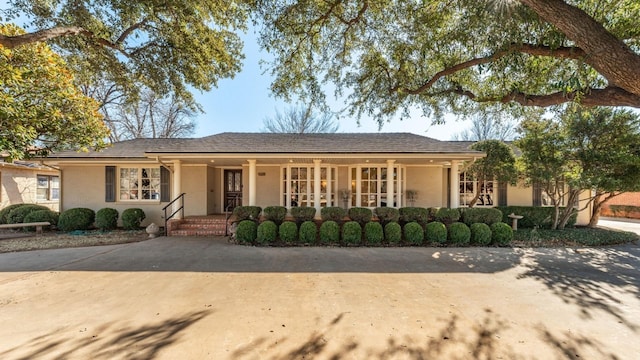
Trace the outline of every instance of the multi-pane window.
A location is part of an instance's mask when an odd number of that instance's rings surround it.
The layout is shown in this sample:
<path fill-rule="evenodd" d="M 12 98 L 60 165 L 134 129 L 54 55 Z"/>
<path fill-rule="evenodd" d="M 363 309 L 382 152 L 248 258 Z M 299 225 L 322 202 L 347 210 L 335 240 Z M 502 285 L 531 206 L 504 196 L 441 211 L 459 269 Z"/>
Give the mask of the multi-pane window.
<path fill-rule="evenodd" d="M 120 200 L 160 200 L 160 187 L 161 183 L 160 172 L 160 168 L 120 168 L 119 196 Z"/>
<path fill-rule="evenodd" d="M 42 201 L 46 201 L 59 200 L 59 191 L 60 185 L 58 176 L 44 175 L 37 175 L 37 200 Z"/>
<path fill-rule="evenodd" d="M 315 205 L 314 193 L 315 185 L 315 166 L 290 166 L 283 169 L 282 175 L 283 187 L 283 205 L 287 207 L 305 206 L 314 207 Z M 336 169 L 328 166 L 322 166 L 320 169 L 320 207 L 336 206 L 335 198 L 336 186 Z"/>
<path fill-rule="evenodd" d="M 485 206 L 490 207 L 497 205 L 496 192 L 497 188 L 495 182 L 492 180 L 479 181 L 471 174 L 465 172 L 460 174 L 459 192 L 460 194 L 460 206 L 468 206 L 470 202 L 474 199 L 479 188 L 480 194 L 476 203 L 475 206 Z"/>
<path fill-rule="evenodd" d="M 393 167 L 393 172 L 392 176 L 388 176 L 388 168 L 385 166 L 376 167 L 376 166 L 351 167 L 351 206 L 370 207 L 379 207 L 383 206 L 395 207 L 399 207 L 399 186 L 398 167 Z M 388 199 L 387 196 L 389 188 L 389 183 L 393 187 L 394 199 Z"/>

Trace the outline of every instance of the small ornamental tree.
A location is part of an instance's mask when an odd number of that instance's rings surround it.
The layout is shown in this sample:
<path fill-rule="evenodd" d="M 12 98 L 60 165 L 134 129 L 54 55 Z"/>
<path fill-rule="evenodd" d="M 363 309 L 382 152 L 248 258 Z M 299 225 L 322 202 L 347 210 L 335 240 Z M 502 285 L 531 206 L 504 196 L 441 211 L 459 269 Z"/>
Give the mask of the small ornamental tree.
<path fill-rule="evenodd" d="M 471 145 L 471 150 L 481 151 L 486 153 L 486 157 L 479 158 L 469 166 L 466 173 L 473 178 L 480 184 L 495 180 L 501 183 L 510 183 L 514 184 L 517 178 L 517 171 L 515 165 L 515 157 L 511 148 L 503 142 L 498 140 L 484 140 Z M 473 207 L 478 201 L 481 195 L 482 187 L 477 185 L 473 199 L 469 202 L 468 206 Z"/>

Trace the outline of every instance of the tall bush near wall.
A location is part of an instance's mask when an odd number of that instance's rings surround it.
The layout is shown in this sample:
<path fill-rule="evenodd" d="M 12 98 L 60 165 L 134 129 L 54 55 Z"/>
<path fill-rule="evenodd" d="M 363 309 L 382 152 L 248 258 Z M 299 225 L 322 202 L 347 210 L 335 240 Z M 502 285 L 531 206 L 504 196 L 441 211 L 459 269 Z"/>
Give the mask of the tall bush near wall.
<path fill-rule="evenodd" d="M 340 238 L 340 229 L 338 223 L 334 221 L 329 220 L 322 223 L 320 227 L 320 242 L 323 244 L 334 244 L 339 242 Z"/>
<path fill-rule="evenodd" d="M 253 244 L 257 237 L 257 228 L 258 226 L 255 221 L 251 220 L 244 220 L 239 222 L 236 231 L 236 238 L 240 244 Z"/>
<path fill-rule="evenodd" d="M 24 206 L 33 205 L 31 204 L 12 204 L 0 210 L 0 224 L 7 224 L 8 222 L 8 215 L 11 211 L 20 207 Z"/>
<path fill-rule="evenodd" d="M 348 210 L 348 215 L 351 220 L 356 222 L 362 227 L 364 227 L 366 223 L 371 222 L 373 214 L 371 210 L 367 208 L 361 207 L 353 207 Z"/>
<path fill-rule="evenodd" d="M 146 214 L 142 209 L 138 208 L 129 208 L 124 210 L 122 214 L 122 218 L 123 228 L 129 230 L 136 230 L 140 229 L 142 221 L 146 218 Z"/>
<path fill-rule="evenodd" d="M 95 213 L 92 209 L 84 208 L 73 208 L 65 211 L 60 214 L 57 227 L 61 230 L 66 232 L 78 230 L 87 230 L 91 228 L 95 220 Z"/>
<path fill-rule="evenodd" d="M 302 207 L 292 207 L 290 211 L 292 216 L 295 220 L 295 222 L 299 225 L 306 221 L 312 221 L 314 218 L 317 210 L 313 207 L 300 206 Z"/>
<path fill-rule="evenodd" d="M 362 235 L 362 228 L 358 222 L 354 221 L 349 221 L 344 224 L 342 228 L 342 239 L 345 244 L 349 244 L 356 245 L 361 243 Z"/>
<path fill-rule="evenodd" d="M 103 231 L 107 230 L 111 230 L 116 228 L 119 215 L 118 210 L 111 208 L 101 208 L 96 214 L 96 218 L 95 223 L 96 227 Z"/>
<path fill-rule="evenodd" d="M 258 206 L 239 206 L 234 208 L 233 214 L 236 218 L 236 222 L 240 222 L 244 220 L 251 220 L 258 221 L 261 213 L 262 212 L 262 208 Z"/>
<path fill-rule="evenodd" d="M 370 222 L 365 225 L 364 231 L 366 243 L 370 245 L 377 245 L 381 244 L 384 238 L 384 233 L 382 225 L 378 222 Z"/>
<path fill-rule="evenodd" d="M 507 216 L 510 214 L 520 215 L 524 217 L 518 221 L 518 227 L 523 228 L 532 228 L 536 227 L 541 228 L 550 228 L 553 222 L 554 211 L 556 210 L 552 207 L 516 206 L 500 206 L 495 208 L 498 209 L 503 213 L 502 222 L 509 224 L 512 220 Z M 572 227 L 575 225 L 577 218 L 577 214 L 572 215 L 567 223 L 566 227 Z"/>
<path fill-rule="evenodd" d="M 283 206 L 269 206 L 264 208 L 263 212 L 266 220 L 274 222 L 274 224 L 278 226 L 282 224 L 285 219 L 287 212 L 287 208 Z"/>
<path fill-rule="evenodd" d="M 435 221 L 427 224 L 425 228 L 425 236 L 427 241 L 431 243 L 442 244 L 446 243 L 447 238 L 448 234 L 446 226 L 441 222 Z"/>
<path fill-rule="evenodd" d="M 333 221 L 339 224 L 343 222 L 346 215 L 346 210 L 340 207 L 325 207 L 321 209 L 321 217 L 323 221 Z"/>
<path fill-rule="evenodd" d="M 461 212 L 462 223 L 463 222 L 468 226 L 477 223 L 482 223 L 490 226 L 495 223 L 502 221 L 503 216 L 502 212 L 498 209 L 494 208 L 463 208 Z"/>
<path fill-rule="evenodd" d="M 446 226 L 456 222 L 460 219 L 460 210 L 456 208 L 440 208 L 436 213 L 435 217 L 436 221 L 443 222 Z"/>
<path fill-rule="evenodd" d="M 272 221 L 268 220 L 259 224 L 257 228 L 256 237 L 256 243 L 263 245 L 266 245 L 274 243 L 277 237 L 277 225 Z"/>
<path fill-rule="evenodd" d="M 25 205 L 15 208 L 8 213 L 7 218 L 7 224 L 19 224 L 24 222 L 24 218 L 29 214 L 35 211 L 44 210 L 51 210 L 44 206 L 32 204 Z"/>
<path fill-rule="evenodd" d="M 387 225 L 388 223 L 393 222 L 398 222 L 400 217 L 398 209 L 389 207 L 378 207 L 374 209 L 374 213 L 383 227 Z"/>
<path fill-rule="evenodd" d="M 396 245 L 401 243 L 402 239 L 402 229 L 400 225 L 396 222 L 392 222 L 387 224 L 384 228 L 385 239 L 389 244 Z"/>
<path fill-rule="evenodd" d="M 307 244 L 312 245 L 316 243 L 317 235 L 318 231 L 317 226 L 314 221 L 306 221 L 301 224 L 299 232 L 299 242 L 303 244 Z"/>
<path fill-rule="evenodd" d="M 404 225 L 411 222 L 416 222 L 421 225 L 426 225 L 429 219 L 428 212 L 427 208 L 417 207 L 405 207 L 399 209 L 399 218 L 400 224 Z"/>
<path fill-rule="evenodd" d="M 32 212 L 25 216 L 24 223 L 43 222 L 49 222 L 52 226 L 56 226 L 59 217 L 59 213 L 48 209 L 46 210 L 39 210 Z M 25 227 L 25 231 L 34 231 L 37 229 L 32 226 L 30 227 Z"/>
<path fill-rule="evenodd" d="M 298 230 L 297 226 L 294 222 L 288 221 L 284 221 L 279 227 L 279 234 L 280 240 L 286 244 L 291 244 L 297 242 L 298 236 Z"/>

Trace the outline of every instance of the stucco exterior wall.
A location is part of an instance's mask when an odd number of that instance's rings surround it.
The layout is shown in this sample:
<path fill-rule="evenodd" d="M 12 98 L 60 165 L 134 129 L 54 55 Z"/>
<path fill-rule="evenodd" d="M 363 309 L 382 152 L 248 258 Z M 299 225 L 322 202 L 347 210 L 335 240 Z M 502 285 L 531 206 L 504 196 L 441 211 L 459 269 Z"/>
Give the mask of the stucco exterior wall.
<path fill-rule="evenodd" d="M 0 210 L 8 205 L 25 203 L 43 205 L 55 211 L 59 211 L 59 200 L 37 200 L 37 175 L 41 175 L 60 176 L 57 171 L 50 169 L 26 169 L 15 167 L 9 165 L 0 167 Z"/>
<path fill-rule="evenodd" d="M 443 198 L 442 193 L 446 191 L 446 184 L 443 184 L 443 167 L 412 166 L 406 168 L 405 194 L 407 190 L 415 190 L 419 192 L 414 206 L 421 207 L 439 207 L 446 206 L 446 200 L 443 204 Z M 411 206 L 405 196 L 403 206 Z"/>
<path fill-rule="evenodd" d="M 508 205 L 513 206 L 533 206 L 533 191 L 531 187 L 526 187 L 522 184 L 517 184 L 516 186 L 508 185 L 507 190 L 507 201 Z"/>
<path fill-rule="evenodd" d="M 182 167 L 182 190 L 185 194 L 185 216 L 198 215 L 207 215 L 207 199 L 208 195 L 207 180 L 207 165 L 188 165 Z"/>
<path fill-rule="evenodd" d="M 257 205 L 263 207 L 280 205 L 281 200 L 280 191 L 280 166 L 257 166 L 256 188 L 257 194 L 256 199 Z"/>

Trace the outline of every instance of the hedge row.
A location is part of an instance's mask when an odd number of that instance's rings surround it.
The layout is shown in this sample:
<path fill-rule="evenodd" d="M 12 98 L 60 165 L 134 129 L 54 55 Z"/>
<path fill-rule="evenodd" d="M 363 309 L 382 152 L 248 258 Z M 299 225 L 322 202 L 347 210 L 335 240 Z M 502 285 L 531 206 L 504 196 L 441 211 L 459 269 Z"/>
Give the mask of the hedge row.
<path fill-rule="evenodd" d="M 507 216 L 511 214 L 520 215 L 524 217 L 518 221 L 518 228 L 551 228 L 553 220 L 555 209 L 554 207 L 542 207 L 520 206 L 498 206 L 500 207 L 494 207 L 502 212 L 502 222 L 509 223 L 513 221 Z M 570 218 L 567 223 L 566 227 L 572 227 L 575 225 L 577 218 L 577 214 L 573 214 Z"/>
<path fill-rule="evenodd" d="M 442 222 L 436 221 L 428 223 L 424 227 L 417 222 L 409 222 L 402 226 L 397 222 L 389 222 L 384 226 L 378 222 L 367 222 L 363 228 L 358 221 L 348 221 L 341 225 L 332 220 L 325 221 L 318 227 L 314 221 L 304 221 L 298 226 L 295 222 L 285 221 L 278 225 L 273 221 L 267 220 L 259 224 L 252 220 L 241 220 L 236 229 L 236 239 L 241 244 L 264 245 L 335 245 L 356 246 L 405 245 L 418 246 L 426 244 L 461 246 L 466 246 L 471 244 L 483 246 L 490 245 L 504 246 L 509 244 L 514 236 L 510 226 L 501 222 L 494 223 L 490 226 L 483 223 L 476 223 L 469 226 L 462 222 L 454 222 L 447 226 Z"/>

